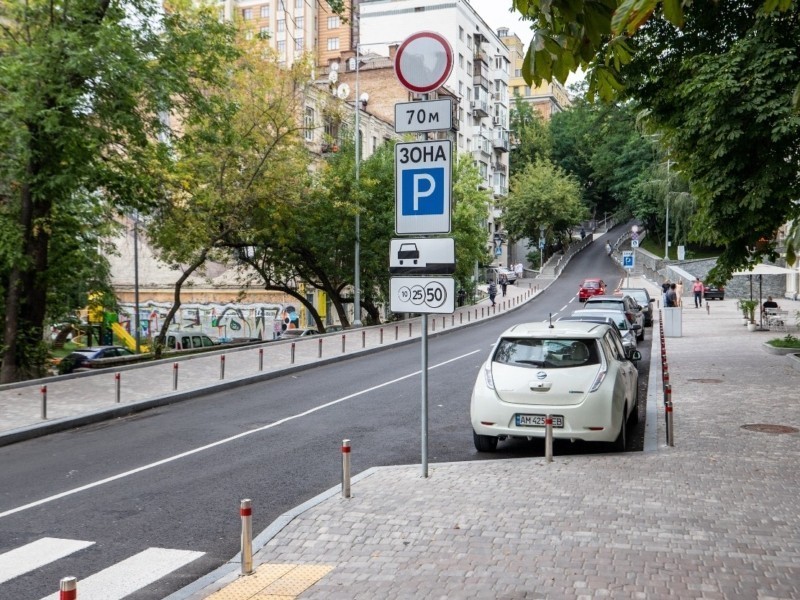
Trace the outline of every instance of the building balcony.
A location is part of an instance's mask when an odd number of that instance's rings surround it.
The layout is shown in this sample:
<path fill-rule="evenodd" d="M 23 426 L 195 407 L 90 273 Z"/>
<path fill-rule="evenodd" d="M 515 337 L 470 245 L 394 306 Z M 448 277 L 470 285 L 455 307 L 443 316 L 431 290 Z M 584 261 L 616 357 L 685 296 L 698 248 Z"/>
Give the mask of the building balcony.
<path fill-rule="evenodd" d="M 483 137 L 478 137 L 473 139 L 472 150 L 473 156 L 477 159 L 480 154 L 484 159 L 491 157 L 492 153 L 492 148 L 490 140 Z"/>
<path fill-rule="evenodd" d="M 473 62 L 476 64 L 482 63 L 488 66 L 489 64 L 489 58 L 487 53 L 480 48 L 476 47 L 473 54 Z"/>
<path fill-rule="evenodd" d="M 507 130 L 501 129 L 495 131 L 492 142 L 494 149 L 500 152 L 509 152 L 510 146 L 509 138 L 509 134 Z"/>
<path fill-rule="evenodd" d="M 504 197 L 508 195 L 508 187 L 506 186 L 498 185 L 494 185 L 493 188 L 493 192 L 494 196 L 499 197 Z"/>
<path fill-rule="evenodd" d="M 484 101 L 476 100 L 472 100 L 470 103 L 470 107 L 472 111 L 473 116 L 478 117 L 487 117 L 490 115 L 488 102 Z"/>
<path fill-rule="evenodd" d="M 473 74 L 473 85 L 482 87 L 484 90 L 489 91 L 489 79 L 486 77 L 479 74 Z"/>

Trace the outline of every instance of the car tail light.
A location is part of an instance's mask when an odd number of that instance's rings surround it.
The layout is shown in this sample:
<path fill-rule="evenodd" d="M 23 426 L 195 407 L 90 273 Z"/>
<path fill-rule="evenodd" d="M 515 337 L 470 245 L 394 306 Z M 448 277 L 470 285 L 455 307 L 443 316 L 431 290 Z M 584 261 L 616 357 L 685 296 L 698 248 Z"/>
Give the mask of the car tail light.
<path fill-rule="evenodd" d="M 607 374 L 608 370 L 608 366 L 604 356 L 601 361 L 601 365 L 589 390 L 589 394 L 595 391 L 600 387 L 604 380 Z"/>
<path fill-rule="evenodd" d="M 487 362 L 484 368 L 485 383 L 488 388 L 494 390 L 495 386 L 493 379 L 491 368 L 491 362 Z"/>

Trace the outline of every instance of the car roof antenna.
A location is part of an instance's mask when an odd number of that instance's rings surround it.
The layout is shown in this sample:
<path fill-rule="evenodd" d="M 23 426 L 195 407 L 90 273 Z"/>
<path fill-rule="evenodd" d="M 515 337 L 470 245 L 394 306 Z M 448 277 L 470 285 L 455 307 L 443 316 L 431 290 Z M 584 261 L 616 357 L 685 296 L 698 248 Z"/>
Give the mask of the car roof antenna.
<path fill-rule="evenodd" d="M 555 328 L 554 327 L 552 320 L 552 313 L 549 313 L 549 328 L 551 329 Z"/>

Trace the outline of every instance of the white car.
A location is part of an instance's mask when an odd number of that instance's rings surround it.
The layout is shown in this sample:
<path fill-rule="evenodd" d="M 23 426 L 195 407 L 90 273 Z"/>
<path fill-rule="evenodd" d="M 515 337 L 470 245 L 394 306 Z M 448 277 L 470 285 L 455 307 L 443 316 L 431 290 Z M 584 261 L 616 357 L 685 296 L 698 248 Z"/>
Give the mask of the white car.
<path fill-rule="evenodd" d="M 526 323 L 513 326 L 500 336 L 477 378 L 471 398 L 470 413 L 475 447 L 478 451 L 490 452 L 495 450 L 499 441 L 510 437 L 531 438 L 545 436 L 545 416 L 553 416 L 553 438 L 612 443 L 615 450 L 624 451 L 627 444 L 627 425 L 638 422 L 638 369 L 626 356 L 619 337 L 608 324 L 563 321 L 550 325 L 546 323 Z M 631 358 L 638 361 L 642 357 L 637 350 Z"/>

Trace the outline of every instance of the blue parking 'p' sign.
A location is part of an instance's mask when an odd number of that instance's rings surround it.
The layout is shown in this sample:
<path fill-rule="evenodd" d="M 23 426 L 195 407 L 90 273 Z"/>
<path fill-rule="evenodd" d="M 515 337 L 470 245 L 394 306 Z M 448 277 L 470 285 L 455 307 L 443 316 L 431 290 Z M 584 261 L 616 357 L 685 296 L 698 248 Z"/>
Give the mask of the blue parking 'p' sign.
<path fill-rule="evenodd" d="M 402 212 L 403 216 L 420 215 L 440 215 L 444 213 L 444 192 L 445 168 L 431 168 L 407 169 L 402 172 L 404 194 L 402 200 Z"/>

